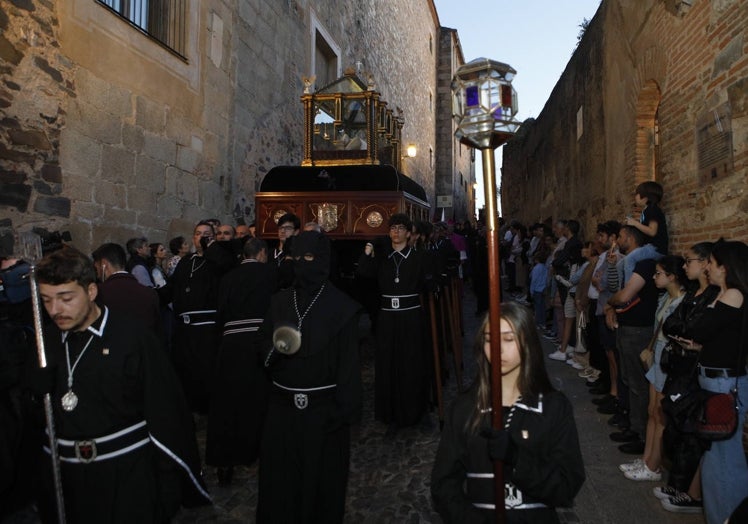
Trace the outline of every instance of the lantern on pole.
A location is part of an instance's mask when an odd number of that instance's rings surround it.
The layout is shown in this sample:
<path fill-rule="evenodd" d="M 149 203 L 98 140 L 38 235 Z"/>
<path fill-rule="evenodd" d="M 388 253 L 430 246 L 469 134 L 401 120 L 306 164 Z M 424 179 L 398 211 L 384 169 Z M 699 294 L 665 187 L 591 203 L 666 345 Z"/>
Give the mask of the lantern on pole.
<path fill-rule="evenodd" d="M 478 58 L 458 68 L 451 84 L 453 99 L 453 114 L 457 127 L 455 135 L 464 145 L 481 150 L 485 193 L 489 282 L 489 328 L 490 334 L 492 427 L 502 429 L 501 366 L 501 343 L 500 330 L 501 284 L 498 231 L 497 226 L 495 164 L 494 150 L 510 139 L 519 127 L 519 122 L 515 120 L 517 109 L 517 95 L 511 83 L 516 72 L 510 65 L 484 58 Z M 497 523 L 505 523 L 503 465 L 500 460 L 494 463 L 495 494 Z"/>

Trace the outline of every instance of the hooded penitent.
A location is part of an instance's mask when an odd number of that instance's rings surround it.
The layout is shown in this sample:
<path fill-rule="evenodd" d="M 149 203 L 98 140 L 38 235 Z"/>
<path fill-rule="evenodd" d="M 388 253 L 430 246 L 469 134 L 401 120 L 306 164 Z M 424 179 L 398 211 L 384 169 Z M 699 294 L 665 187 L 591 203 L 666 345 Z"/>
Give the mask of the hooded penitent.
<path fill-rule="evenodd" d="M 299 233 L 294 239 L 292 249 L 292 255 L 294 259 L 294 268 L 296 279 L 296 286 L 309 291 L 316 291 L 329 278 L 330 264 L 330 242 L 323 234 L 311 231 Z"/>

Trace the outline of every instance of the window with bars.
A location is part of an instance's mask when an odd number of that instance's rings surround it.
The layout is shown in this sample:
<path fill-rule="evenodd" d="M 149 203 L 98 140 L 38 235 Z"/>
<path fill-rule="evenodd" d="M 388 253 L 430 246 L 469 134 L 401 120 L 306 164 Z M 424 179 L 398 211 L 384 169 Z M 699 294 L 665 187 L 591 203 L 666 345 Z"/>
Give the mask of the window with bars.
<path fill-rule="evenodd" d="M 188 0 L 95 0 L 100 4 L 104 6 L 150 37 L 181 57 L 186 59 L 186 32 Z"/>

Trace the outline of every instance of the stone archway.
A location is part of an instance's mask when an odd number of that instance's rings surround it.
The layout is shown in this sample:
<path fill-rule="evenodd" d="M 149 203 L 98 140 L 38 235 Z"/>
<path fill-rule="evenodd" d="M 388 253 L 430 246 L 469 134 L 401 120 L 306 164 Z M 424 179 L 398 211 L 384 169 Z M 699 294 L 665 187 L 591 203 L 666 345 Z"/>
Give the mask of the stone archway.
<path fill-rule="evenodd" d="M 645 82 L 639 93 L 636 108 L 636 138 L 635 161 L 634 180 L 636 185 L 649 180 L 659 181 L 660 177 L 659 162 L 659 134 L 658 111 L 661 99 L 660 87 L 656 81 L 651 79 Z"/>

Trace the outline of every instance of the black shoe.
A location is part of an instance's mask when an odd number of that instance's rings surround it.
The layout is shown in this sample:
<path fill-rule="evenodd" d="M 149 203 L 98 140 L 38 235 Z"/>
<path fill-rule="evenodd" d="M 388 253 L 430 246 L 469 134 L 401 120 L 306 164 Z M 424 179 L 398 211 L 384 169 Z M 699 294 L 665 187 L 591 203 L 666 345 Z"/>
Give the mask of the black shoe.
<path fill-rule="evenodd" d="M 605 395 L 609 394 L 609 390 L 610 390 L 609 386 L 608 386 L 604 384 L 597 384 L 588 390 L 590 394 L 597 395 Z"/>
<path fill-rule="evenodd" d="M 618 432 L 610 433 L 609 437 L 612 441 L 622 443 L 628 443 L 638 441 L 640 440 L 638 433 L 635 432 L 629 429 Z"/>
<path fill-rule="evenodd" d="M 609 425 L 617 427 L 623 431 L 624 431 L 630 427 L 630 422 L 627 416 L 623 413 L 620 412 L 613 415 L 607 422 Z"/>
<path fill-rule="evenodd" d="M 639 455 L 643 454 L 645 447 L 644 441 L 638 439 L 618 446 L 618 449 L 622 452 L 626 454 Z"/>
<path fill-rule="evenodd" d="M 603 404 L 598 407 L 596 411 L 602 414 L 612 415 L 618 412 L 619 408 L 618 401 L 614 398 L 613 401 Z"/>
<path fill-rule="evenodd" d="M 230 467 L 220 467 L 216 470 L 218 481 L 219 486 L 227 486 L 231 484 L 233 476 L 233 467 L 229 466 Z"/>
<path fill-rule="evenodd" d="M 598 398 L 593 399 L 591 402 L 596 405 L 600 406 L 610 404 L 611 402 L 616 400 L 617 399 L 608 393 L 605 396 Z"/>
<path fill-rule="evenodd" d="M 432 419 L 429 413 L 426 413 L 419 424 L 420 430 L 424 433 L 429 433 L 433 432 L 434 428 L 434 424 Z"/>

